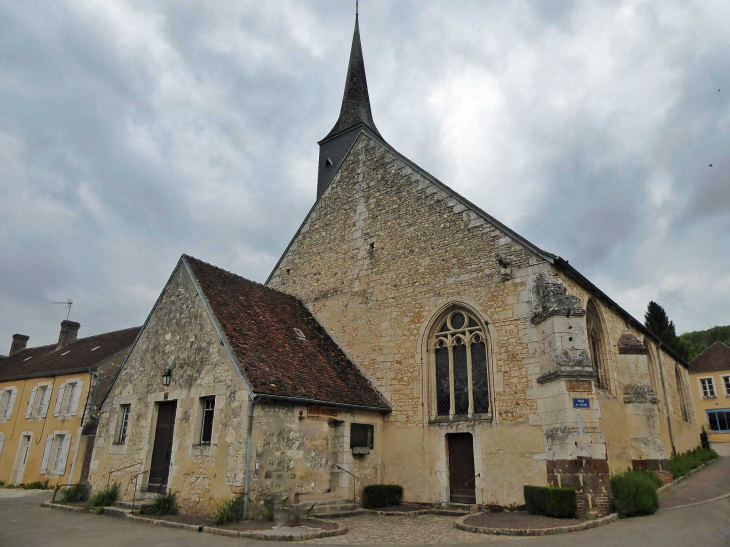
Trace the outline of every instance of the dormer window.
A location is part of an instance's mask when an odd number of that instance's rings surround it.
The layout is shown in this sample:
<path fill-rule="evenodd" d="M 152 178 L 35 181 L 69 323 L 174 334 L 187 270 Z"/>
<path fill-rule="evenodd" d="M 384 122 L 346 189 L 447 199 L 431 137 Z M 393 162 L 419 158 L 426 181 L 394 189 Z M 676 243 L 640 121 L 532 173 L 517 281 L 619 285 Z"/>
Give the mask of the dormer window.
<path fill-rule="evenodd" d="M 325 162 L 325 166 L 328 167 L 333 165 L 333 163 L 331 159 L 330 158 L 326 158 Z"/>
<path fill-rule="evenodd" d="M 305 335 L 304 334 L 300 329 L 296 328 L 294 328 L 295 333 L 299 339 L 303 340 L 307 340 Z"/>

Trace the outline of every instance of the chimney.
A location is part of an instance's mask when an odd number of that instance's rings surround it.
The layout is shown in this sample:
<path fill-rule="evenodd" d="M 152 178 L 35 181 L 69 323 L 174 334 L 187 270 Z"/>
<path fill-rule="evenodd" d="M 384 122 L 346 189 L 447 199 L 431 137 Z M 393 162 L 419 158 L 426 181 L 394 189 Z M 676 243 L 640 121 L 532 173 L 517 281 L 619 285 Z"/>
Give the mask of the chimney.
<path fill-rule="evenodd" d="M 71 343 L 76 341 L 78 332 L 80 328 L 80 323 L 68 320 L 61 321 L 61 328 L 59 336 L 58 345 L 59 348 L 67 345 Z"/>
<path fill-rule="evenodd" d="M 29 336 L 20 334 L 14 334 L 12 338 L 12 342 L 11 347 L 9 352 L 9 356 L 26 349 L 27 343 L 29 339 Z"/>

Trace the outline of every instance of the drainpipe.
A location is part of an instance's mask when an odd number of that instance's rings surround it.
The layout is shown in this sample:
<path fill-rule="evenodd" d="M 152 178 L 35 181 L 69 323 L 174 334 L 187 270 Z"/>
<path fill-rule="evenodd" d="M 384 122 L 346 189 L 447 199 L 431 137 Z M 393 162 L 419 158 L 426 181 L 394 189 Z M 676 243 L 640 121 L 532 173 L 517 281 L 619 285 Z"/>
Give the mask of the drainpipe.
<path fill-rule="evenodd" d="M 247 442 L 247 449 L 245 473 L 244 498 L 243 515 L 244 520 L 248 517 L 248 512 L 249 498 L 251 450 L 253 425 L 254 407 L 257 401 L 255 397 L 252 397 L 249 404 L 248 413 Z"/>
<path fill-rule="evenodd" d="M 672 450 L 673 455 L 676 456 L 676 451 L 671 420 L 670 408 L 669 407 L 665 378 L 663 370 L 662 357 L 661 358 L 662 348 L 662 343 L 661 340 L 658 344 L 658 359 L 660 368 L 660 372 L 667 414 L 667 417 L 670 439 Z"/>

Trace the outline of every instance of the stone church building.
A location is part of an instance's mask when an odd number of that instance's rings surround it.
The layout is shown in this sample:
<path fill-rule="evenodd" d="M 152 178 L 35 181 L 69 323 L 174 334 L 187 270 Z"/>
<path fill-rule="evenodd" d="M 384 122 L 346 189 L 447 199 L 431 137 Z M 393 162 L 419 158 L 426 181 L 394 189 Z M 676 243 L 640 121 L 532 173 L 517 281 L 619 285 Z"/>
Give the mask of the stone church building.
<path fill-rule="evenodd" d="M 666 458 L 699 444 L 699 428 L 689 393 L 688 366 L 647 329 L 563 259 L 535 246 L 403 156 L 384 140 L 372 119 L 357 20 L 341 112 L 331 132 L 320 143 L 316 201 L 263 287 L 187 256 L 180 260 L 103 403 L 92 463 L 92 486 L 106 484 L 105 473 L 131 465 L 141 490 L 177 489 L 185 511 L 209 512 L 222 497 L 243 491 L 253 508 L 269 496 L 297 492 L 303 499 L 352 498 L 354 474 L 356 491 L 373 482 L 401 484 L 408 502 L 522 505 L 524 484 L 566 486 L 578 488 L 580 512 L 587 516 L 607 513 L 611 474 L 632 467 L 652 470 L 667 479 Z M 113 472 L 132 497 L 131 470 Z"/>

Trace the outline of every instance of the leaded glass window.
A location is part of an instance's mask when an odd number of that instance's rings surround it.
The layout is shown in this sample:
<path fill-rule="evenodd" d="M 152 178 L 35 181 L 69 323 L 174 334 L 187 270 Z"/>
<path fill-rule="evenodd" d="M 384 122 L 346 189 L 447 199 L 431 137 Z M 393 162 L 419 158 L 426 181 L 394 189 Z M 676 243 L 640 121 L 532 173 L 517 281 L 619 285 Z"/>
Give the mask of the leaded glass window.
<path fill-rule="evenodd" d="M 430 341 L 429 348 L 432 354 L 434 390 L 431 414 L 437 416 L 464 416 L 489 412 L 489 399 L 486 336 L 480 322 L 472 315 L 458 308 L 449 312 L 438 322 Z"/>
<path fill-rule="evenodd" d="M 598 387 L 609 390 L 608 375 L 605 359 L 603 337 L 603 331 L 599 313 L 593 300 L 588 302 L 586 317 L 586 326 L 590 358 L 597 377 L 596 382 Z"/>

